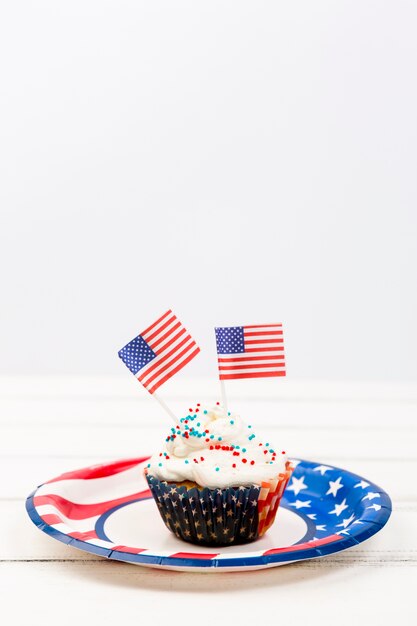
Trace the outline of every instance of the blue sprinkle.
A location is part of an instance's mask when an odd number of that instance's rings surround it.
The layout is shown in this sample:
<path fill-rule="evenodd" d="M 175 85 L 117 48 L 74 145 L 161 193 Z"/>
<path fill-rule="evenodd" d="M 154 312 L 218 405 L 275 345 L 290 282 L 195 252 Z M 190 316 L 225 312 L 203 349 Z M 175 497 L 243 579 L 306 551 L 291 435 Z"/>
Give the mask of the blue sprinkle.
<path fill-rule="evenodd" d="M 214 439 L 214 435 L 210 435 L 210 439 Z"/>
<path fill-rule="evenodd" d="M 187 460 L 185 460 L 185 464 L 188 464 L 190 462 Z"/>
<path fill-rule="evenodd" d="M 240 446 L 239 445 L 235 445 L 236 450 L 237 449 L 240 449 Z"/>
<path fill-rule="evenodd" d="M 270 444 L 269 443 L 265 443 L 265 445 L 267 448 Z"/>
<path fill-rule="evenodd" d="M 206 414 L 207 414 L 207 410 L 204 410 L 203 413 Z"/>
<path fill-rule="evenodd" d="M 215 471 L 219 471 L 219 469 L 221 468 L 217 467 L 216 466 Z"/>
<path fill-rule="evenodd" d="M 158 463 L 158 466 L 162 467 L 162 463 Z"/>
<path fill-rule="evenodd" d="M 147 466 L 147 468 L 150 468 L 151 466 L 150 462 Z"/>
<path fill-rule="evenodd" d="M 253 427 L 250 425 L 248 425 L 249 430 L 251 428 Z"/>
<path fill-rule="evenodd" d="M 251 440 L 256 437 L 255 436 L 254 434 L 251 435 L 247 438 L 250 440 Z"/>
<path fill-rule="evenodd" d="M 230 424 L 234 425 L 232 424 L 234 424 L 234 420 L 230 420 Z"/>
<path fill-rule="evenodd" d="M 245 453 L 246 452 L 246 448 L 242 448 L 242 452 Z"/>
<path fill-rule="evenodd" d="M 228 416 L 232 415 L 230 414 L 232 413 L 228 412 Z"/>
<path fill-rule="evenodd" d="M 218 441 L 222 441 L 222 437 L 218 437 Z"/>
<path fill-rule="evenodd" d="M 200 427 L 201 425 L 199 421 L 197 424 L 197 427 Z"/>

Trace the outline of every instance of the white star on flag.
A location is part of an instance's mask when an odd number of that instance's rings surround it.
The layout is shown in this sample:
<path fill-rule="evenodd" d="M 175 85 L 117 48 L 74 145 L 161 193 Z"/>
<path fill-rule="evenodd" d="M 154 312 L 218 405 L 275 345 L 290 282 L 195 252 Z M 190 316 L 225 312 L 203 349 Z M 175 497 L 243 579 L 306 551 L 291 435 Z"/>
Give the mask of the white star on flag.
<path fill-rule="evenodd" d="M 294 506 L 296 509 L 305 508 L 310 508 L 311 504 L 311 500 L 306 501 L 302 501 L 297 499 L 295 502 L 291 503 L 290 502 L 290 506 Z"/>
<path fill-rule="evenodd" d="M 361 487 L 363 489 L 368 487 L 369 485 L 370 484 L 363 480 L 360 481 L 360 482 L 355 485 L 354 484 L 354 488 Z"/>
<path fill-rule="evenodd" d="M 301 490 L 308 488 L 308 487 L 309 486 L 304 483 L 304 476 L 301 476 L 301 478 L 297 478 L 293 476 L 291 485 L 287 487 L 287 491 L 293 491 L 294 495 L 297 496 Z"/>
<path fill-rule="evenodd" d="M 341 482 L 341 477 L 337 477 L 336 481 L 329 481 L 329 488 L 325 495 L 329 495 L 330 494 L 336 497 L 337 495 L 338 490 L 344 487 L 344 486 Z"/>
<path fill-rule="evenodd" d="M 334 514 L 337 516 L 339 516 L 344 510 L 348 508 L 348 506 L 346 503 L 346 499 L 345 499 L 339 504 L 335 504 L 335 508 L 333 510 L 328 513 L 330 514 Z"/>
<path fill-rule="evenodd" d="M 329 466 L 322 465 L 318 465 L 312 470 L 315 471 L 319 471 L 322 476 L 326 473 L 327 470 L 332 470 L 333 468 Z"/>
<path fill-rule="evenodd" d="M 367 499 L 372 500 L 375 498 L 380 498 L 380 494 L 376 492 L 368 492 L 366 496 L 364 496 L 363 500 Z"/>

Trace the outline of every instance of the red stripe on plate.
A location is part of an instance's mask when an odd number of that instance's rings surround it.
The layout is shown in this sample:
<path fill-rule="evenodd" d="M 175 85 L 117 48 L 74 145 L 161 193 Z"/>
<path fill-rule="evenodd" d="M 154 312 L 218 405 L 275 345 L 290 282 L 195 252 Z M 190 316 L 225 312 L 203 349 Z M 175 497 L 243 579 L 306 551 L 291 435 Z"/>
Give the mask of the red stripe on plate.
<path fill-rule="evenodd" d="M 308 542 L 287 547 L 272 549 L 264 552 L 263 555 L 269 555 L 276 554 L 284 552 L 291 552 L 297 550 L 304 550 L 309 548 L 327 544 L 335 541 L 343 539 L 343 537 L 339 535 L 334 534 L 319 540 Z"/>
<path fill-rule="evenodd" d="M 69 536 L 73 538 L 83 540 L 94 539 L 98 539 L 96 532 L 93 530 L 90 531 L 80 532 L 75 531 L 67 534 L 67 536 Z"/>
<path fill-rule="evenodd" d="M 114 551 L 126 552 L 134 554 L 140 554 L 138 553 L 148 550 L 144 548 L 136 548 L 123 545 L 117 545 L 112 548 L 113 552 Z"/>
<path fill-rule="evenodd" d="M 48 484 L 59 481 L 77 479 L 91 479 L 107 477 L 124 471 L 148 460 L 150 456 L 120 460 L 107 464 L 91 466 L 70 472 L 65 473 L 55 478 L 48 481 L 43 484 Z"/>
<path fill-rule="evenodd" d="M 63 522 L 62 518 L 55 514 L 46 514 L 40 517 L 42 518 L 42 519 L 46 524 L 51 525 L 63 523 Z"/>
<path fill-rule="evenodd" d="M 206 560 L 210 560 L 219 555 L 219 553 L 213 553 L 215 554 L 207 553 L 193 553 L 183 552 L 179 552 L 170 555 L 170 558 L 188 558 Z"/>
<path fill-rule="evenodd" d="M 148 490 L 116 499 L 104 502 L 88 504 L 80 504 L 72 502 L 58 495 L 54 494 L 35 496 L 33 502 L 35 507 L 46 504 L 51 504 L 57 508 L 65 517 L 75 520 L 81 520 L 100 515 L 118 505 L 135 500 L 151 497 L 151 492 L 148 488 Z"/>

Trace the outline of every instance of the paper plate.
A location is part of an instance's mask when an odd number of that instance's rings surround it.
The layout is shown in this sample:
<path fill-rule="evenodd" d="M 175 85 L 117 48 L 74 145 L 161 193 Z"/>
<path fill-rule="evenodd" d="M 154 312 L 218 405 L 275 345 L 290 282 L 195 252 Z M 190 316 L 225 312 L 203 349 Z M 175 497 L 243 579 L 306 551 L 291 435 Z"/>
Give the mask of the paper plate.
<path fill-rule="evenodd" d="M 168 531 L 162 521 L 143 474 L 147 457 L 119 461 L 90 467 L 64 474 L 41 485 L 27 499 L 26 505 L 29 516 L 35 525 L 53 538 L 84 551 L 112 559 L 165 569 L 212 572 L 261 569 L 307 559 L 325 556 L 359 544 L 379 531 L 386 524 L 391 512 L 391 500 L 385 491 L 368 481 L 345 470 L 299 459 L 292 459 L 295 470 L 282 499 L 275 523 L 263 537 L 252 543 L 243 545 L 203 549 L 181 541 Z"/>

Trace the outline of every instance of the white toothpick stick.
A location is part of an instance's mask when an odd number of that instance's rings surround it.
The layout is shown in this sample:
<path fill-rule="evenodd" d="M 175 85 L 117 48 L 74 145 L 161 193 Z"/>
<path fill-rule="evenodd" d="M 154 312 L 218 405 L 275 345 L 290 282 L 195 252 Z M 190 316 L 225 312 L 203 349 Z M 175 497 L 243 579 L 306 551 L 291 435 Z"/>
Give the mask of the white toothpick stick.
<path fill-rule="evenodd" d="M 226 416 L 228 412 L 227 399 L 226 394 L 225 385 L 223 380 L 220 380 L 221 395 L 223 408 L 225 412 Z"/>
<path fill-rule="evenodd" d="M 178 424 L 178 420 L 174 414 L 160 397 L 155 393 L 152 393 L 153 397 L 161 406 L 174 422 L 176 424 Z"/>

